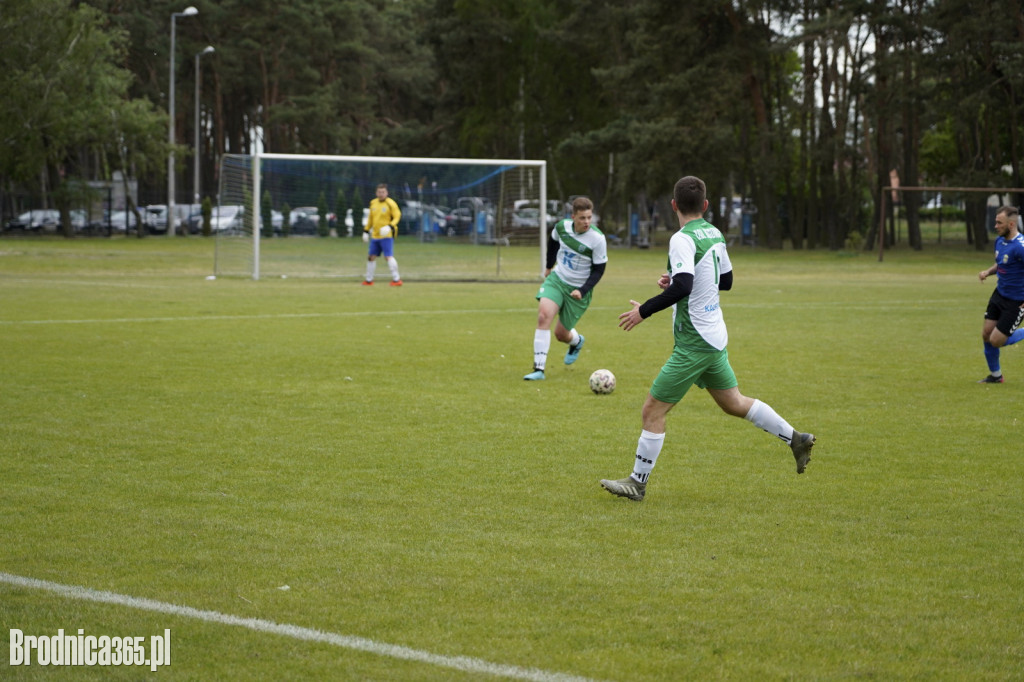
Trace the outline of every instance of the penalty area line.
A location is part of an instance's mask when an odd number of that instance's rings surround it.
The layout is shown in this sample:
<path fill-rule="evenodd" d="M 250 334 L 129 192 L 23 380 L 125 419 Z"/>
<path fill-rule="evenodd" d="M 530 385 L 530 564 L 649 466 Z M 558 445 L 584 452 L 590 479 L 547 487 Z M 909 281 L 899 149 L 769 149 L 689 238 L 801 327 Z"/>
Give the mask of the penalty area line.
<path fill-rule="evenodd" d="M 303 641 L 316 642 L 391 658 L 414 661 L 476 674 L 484 674 L 536 682 L 592 682 L 587 678 L 560 673 L 491 662 L 471 657 L 443 655 L 359 637 L 334 633 L 288 624 L 282 624 L 262 619 L 247 618 L 116 593 L 57 583 L 0 572 L 0 582 L 17 587 L 46 591 L 70 599 L 110 604 L 208 622 L 245 628 L 256 632 L 279 635 Z"/>

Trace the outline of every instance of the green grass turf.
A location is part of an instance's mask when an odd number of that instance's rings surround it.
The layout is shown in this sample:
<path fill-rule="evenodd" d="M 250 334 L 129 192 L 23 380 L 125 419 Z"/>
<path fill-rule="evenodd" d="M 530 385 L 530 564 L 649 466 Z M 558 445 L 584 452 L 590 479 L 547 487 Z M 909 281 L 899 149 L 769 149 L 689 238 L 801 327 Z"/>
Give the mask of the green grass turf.
<path fill-rule="evenodd" d="M 613 250 L 607 275 L 579 327 L 588 337 L 580 361 L 565 368 L 556 342 L 546 382 L 522 382 L 531 365 L 536 283 L 477 284 L 409 281 L 400 289 L 322 278 L 210 281 L 212 243 L 201 239 L 22 240 L 0 239 L 0 463 L 4 524 L 0 572 L 353 636 L 439 654 L 605 680 L 755 679 L 1018 680 L 1024 667 L 1024 579 L 1022 573 L 1024 355 L 1014 346 L 1002 353 L 1007 384 L 987 386 L 978 328 L 991 285 L 976 280 L 990 253 L 950 249 L 876 254 L 767 252 L 733 247 L 736 286 L 722 298 L 740 387 L 819 439 L 806 474 L 797 477 L 788 447 L 744 421 L 725 416 L 697 389 L 669 415 L 666 443 L 642 504 L 609 496 L 596 481 L 629 473 L 640 428 L 639 407 L 671 344 L 668 311 L 625 333 L 617 328 L 617 314 L 654 293 L 665 250 Z M 484 675 L 119 606 L 96 604 L 0 583 L 0 627 L 45 636 L 65 631 L 149 637 L 173 629 L 171 679 L 492 679 Z M 2 678 L 136 679 L 149 668 L 11 668 L 2 660 Z M 585 380 L 599 366 L 615 371 L 619 386 L 611 396 L 593 396 Z M 505 255 L 534 264 L 537 251 L 522 246 Z"/>

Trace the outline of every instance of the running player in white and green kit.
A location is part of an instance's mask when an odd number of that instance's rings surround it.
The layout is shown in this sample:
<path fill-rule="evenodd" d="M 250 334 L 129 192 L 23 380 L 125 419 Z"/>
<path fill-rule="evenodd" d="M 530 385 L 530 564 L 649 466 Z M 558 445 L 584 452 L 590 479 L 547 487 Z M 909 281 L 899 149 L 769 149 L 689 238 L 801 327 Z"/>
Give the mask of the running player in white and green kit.
<path fill-rule="evenodd" d="M 661 276 L 658 283 L 663 292 L 642 304 L 631 300 L 633 308 L 619 316 L 619 326 L 628 331 L 656 312 L 673 306 L 674 351 L 654 381 L 642 410 L 643 429 L 639 439 L 632 475 L 621 480 L 601 480 L 600 484 L 611 493 L 637 501 L 644 499 L 647 481 L 664 443 L 667 413 L 682 399 L 692 385 L 705 388 L 726 414 L 744 418 L 790 445 L 796 461 L 797 474 L 805 470 L 815 438 L 812 434 L 798 432 L 765 403 L 741 394 L 726 351 L 728 336 L 720 306 L 719 291 L 731 289 L 733 273 L 724 238 L 718 229 L 702 218 L 708 207 L 705 184 L 699 178 L 688 176 L 676 182 L 672 204 L 681 228 L 670 240 L 668 273 Z"/>
<path fill-rule="evenodd" d="M 603 276 L 608 258 L 606 238 L 600 230 L 591 226 L 593 205 L 587 197 L 577 197 L 572 203 L 572 218 L 559 221 L 552 230 L 546 256 L 546 278 L 536 296 L 538 300 L 538 320 L 534 336 L 534 355 L 533 370 L 524 376 L 525 381 L 545 380 L 545 368 L 551 342 L 551 327 L 557 314 L 558 320 L 554 334 L 559 341 L 570 345 L 563 362 L 569 366 L 576 361 L 586 340 L 574 327 L 586 311 L 591 301 L 593 288 Z"/>

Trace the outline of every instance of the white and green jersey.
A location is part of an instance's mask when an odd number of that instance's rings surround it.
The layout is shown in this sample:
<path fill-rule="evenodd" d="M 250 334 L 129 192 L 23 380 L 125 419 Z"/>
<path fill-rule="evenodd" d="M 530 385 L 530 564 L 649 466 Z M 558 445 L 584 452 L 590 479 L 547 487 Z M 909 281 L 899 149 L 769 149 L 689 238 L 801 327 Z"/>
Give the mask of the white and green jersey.
<path fill-rule="evenodd" d="M 598 228 L 592 226 L 585 232 L 578 234 L 574 232 L 572 219 L 564 219 L 555 224 L 551 234 L 552 239 L 557 240 L 560 245 L 552 271 L 567 284 L 577 288 L 585 284 L 590 275 L 592 265 L 606 263 L 608 259 L 606 238 Z"/>
<path fill-rule="evenodd" d="M 669 276 L 679 273 L 693 274 L 693 285 L 690 295 L 673 306 L 673 326 L 675 345 L 683 349 L 704 351 L 725 349 L 728 339 L 727 330 L 720 307 L 719 288 L 720 276 L 732 270 L 724 238 L 719 230 L 703 219 L 697 219 L 689 222 L 671 237 L 669 248 Z"/>

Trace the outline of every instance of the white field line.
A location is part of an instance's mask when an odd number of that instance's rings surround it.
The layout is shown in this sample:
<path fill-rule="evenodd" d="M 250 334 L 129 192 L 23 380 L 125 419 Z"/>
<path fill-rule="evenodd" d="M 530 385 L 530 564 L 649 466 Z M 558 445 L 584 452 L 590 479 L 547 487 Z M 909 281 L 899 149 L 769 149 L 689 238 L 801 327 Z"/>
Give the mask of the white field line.
<path fill-rule="evenodd" d="M 169 322 L 222 321 L 285 319 L 330 318 L 404 315 L 444 315 L 490 313 L 504 314 L 513 313 L 536 312 L 536 307 L 529 308 L 499 309 L 482 310 L 478 309 L 440 310 L 360 311 L 318 313 L 287 313 L 236 315 L 205 315 L 162 317 L 72 319 L 14 320 L 0 320 L 0 326 L 68 324 L 137 323 Z M 601 308 L 591 307 L 593 311 Z"/>
<path fill-rule="evenodd" d="M 18 587 L 48 591 L 66 598 L 110 604 L 208 622 L 241 627 L 257 632 L 279 635 L 305 641 L 318 642 L 386 657 L 413 661 L 475 674 L 486 674 L 509 678 L 542 682 L 590 682 L 588 678 L 530 668 L 495 663 L 471 657 L 442 655 L 398 645 L 384 643 L 364 638 L 327 632 L 288 624 L 281 624 L 261 619 L 247 618 L 110 592 L 62 584 L 0 572 L 0 582 Z"/>
<path fill-rule="evenodd" d="M 334 318 L 403 315 L 435 315 L 536 313 L 536 307 L 525 308 L 493 309 L 363 311 L 344 311 L 321 313 L 285 313 L 238 315 L 205 315 L 121 318 L 51 319 L 27 320 L 0 320 L 0 326 L 101 324 L 108 323 L 122 324 L 133 323 L 222 321 Z M 957 304 L 961 301 L 932 300 L 925 303 L 914 301 L 889 301 L 884 303 L 843 304 L 842 310 L 929 310 L 944 304 Z M 727 308 L 750 308 L 761 309 L 794 307 L 792 303 L 732 303 Z M 800 309 L 829 309 L 837 307 L 833 302 L 799 303 Z M 615 306 L 589 306 L 588 311 L 613 311 L 624 312 L 628 310 L 627 305 Z"/>
<path fill-rule="evenodd" d="M 10 282 L 22 284 L 66 286 L 66 285 L 104 287 L 114 287 L 134 289 L 174 289 L 176 285 L 168 284 L 154 284 L 135 281 L 116 281 L 96 279 L 68 280 L 55 280 L 49 279 L 45 280 L 21 278 L 1 278 L 4 283 Z"/>

